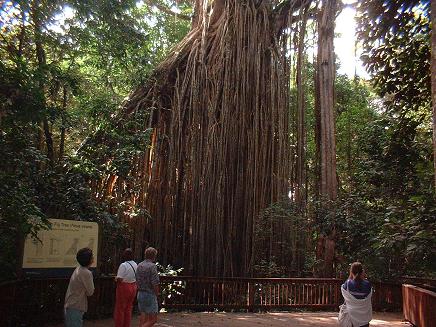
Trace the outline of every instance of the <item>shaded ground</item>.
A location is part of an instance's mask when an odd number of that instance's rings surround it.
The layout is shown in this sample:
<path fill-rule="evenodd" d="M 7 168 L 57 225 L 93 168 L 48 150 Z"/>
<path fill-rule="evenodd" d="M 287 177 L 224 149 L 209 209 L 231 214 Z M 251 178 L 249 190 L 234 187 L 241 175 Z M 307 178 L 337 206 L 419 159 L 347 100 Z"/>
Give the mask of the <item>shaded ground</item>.
<path fill-rule="evenodd" d="M 154 326 L 159 327 L 198 327 L 202 326 L 211 327 L 247 327 L 264 326 L 277 327 L 281 326 L 292 327 L 310 327 L 321 326 L 319 327 L 337 326 L 337 312 L 289 312 L 267 313 L 230 313 L 218 312 L 216 313 L 163 313 L 159 315 L 159 322 Z M 403 321 L 402 313 L 374 313 L 374 318 L 369 326 L 378 327 L 410 327 L 411 325 Z M 86 321 L 83 327 L 112 327 L 114 322 L 110 319 L 105 320 L 93 321 Z M 131 326 L 138 327 L 138 319 L 136 315 L 133 320 Z"/>

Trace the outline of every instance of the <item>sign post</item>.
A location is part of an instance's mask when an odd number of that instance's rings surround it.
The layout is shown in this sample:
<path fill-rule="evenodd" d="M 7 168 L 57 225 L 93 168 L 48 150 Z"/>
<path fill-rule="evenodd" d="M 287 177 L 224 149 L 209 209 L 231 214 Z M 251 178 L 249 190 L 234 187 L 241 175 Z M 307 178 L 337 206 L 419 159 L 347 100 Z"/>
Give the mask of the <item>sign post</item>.
<path fill-rule="evenodd" d="M 49 219 L 52 228 L 48 230 L 42 230 L 38 232 L 38 236 L 39 240 L 33 239 L 29 236 L 25 239 L 23 259 L 23 271 L 25 276 L 30 277 L 67 277 L 77 265 L 76 254 L 79 249 L 86 247 L 92 249 L 94 256 L 94 262 L 90 269 L 97 267 L 99 232 L 98 224 L 94 222 L 90 222 L 71 220 L 53 219 Z"/>

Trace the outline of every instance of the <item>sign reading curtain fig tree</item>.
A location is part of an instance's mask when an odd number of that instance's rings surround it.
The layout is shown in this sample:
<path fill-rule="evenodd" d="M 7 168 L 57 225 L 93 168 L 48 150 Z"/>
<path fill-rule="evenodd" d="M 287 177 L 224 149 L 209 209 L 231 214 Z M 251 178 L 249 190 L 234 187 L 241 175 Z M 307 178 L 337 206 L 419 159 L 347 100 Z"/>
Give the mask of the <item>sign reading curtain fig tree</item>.
<path fill-rule="evenodd" d="M 87 247 L 92 249 L 94 254 L 94 262 L 92 266 L 94 269 L 97 264 L 98 237 L 99 231 L 98 224 L 93 222 L 78 221 L 72 220 L 50 219 L 51 229 L 47 230 L 42 230 L 38 232 L 38 240 L 28 236 L 25 242 L 23 260 L 23 269 L 26 274 L 37 275 L 62 275 L 62 270 L 69 270 L 77 266 L 76 255 L 77 251 L 82 248 Z M 57 268 L 57 273 L 54 273 Z"/>

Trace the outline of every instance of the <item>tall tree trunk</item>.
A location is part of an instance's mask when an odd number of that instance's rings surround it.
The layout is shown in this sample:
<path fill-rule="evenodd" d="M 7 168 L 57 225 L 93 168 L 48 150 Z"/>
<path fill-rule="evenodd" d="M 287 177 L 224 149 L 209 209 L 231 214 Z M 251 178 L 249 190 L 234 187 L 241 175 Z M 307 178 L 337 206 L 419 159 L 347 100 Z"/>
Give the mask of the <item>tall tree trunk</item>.
<path fill-rule="evenodd" d="M 58 161 L 62 160 L 63 156 L 64 156 L 65 146 L 66 120 L 66 116 L 67 96 L 67 88 L 65 84 L 63 87 L 62 112 L 61 127 L 60 129 L 61 131 L 59 149 L 59 154 Z"/>
<path fill-rule="evenodd" d="M 45 49 L 44 51 L 42 40 L 41 23 L 41 14 L 42 10 L 40 6 L 42 6 L 39 1 L 34 1 L 32 7 L 31 15 L 33 23 L 34 31 L 35 45 L 36 55 L 38 63 L 38 67 L 42 73 L 45 69 L 46 61 Z M 45 140 L 47 151 L 47 156 L 49 159 L 50 165 L 53 165 L 54 157 L 54 151 L 52 135 L 50 129 L 48 119 L 44 113 L 44 117 L 42 121 L 42 127 L 45 138 Z M 45 107 L 46 101 L 45 96 L 44 83 L 40 77 L 39 85 L 43 98 L 43 103 Z M 42 136 L 40 133 L 40 137 Z"/>
<path fill-rule="evenodd" d="M 50 165 L 53 166 L 54 160 L 54 147 L 53 143 L 52 134 L 47 117 L 43 117 L 43 127 L 46 145 L 47 151 L 47 156 L 49 160 Z"/>
<path fill-rule="evenodd" d="M 334 85 L 335 76 L 334 39 L 334 32 L 336 8 L 336 0 L 327 0 L 322 2 L 322 7 L 318 17 L 318 44 L 317 67 L 317 82 L 319 100 L 317 109 L 319 113 L 318 117 L 320 130 L 318 142 L 319 142 L 320 172 L 320 195 L 330 200 L 335 200 L 337 196 L 336 154 L 335 121 L 335 108 L 334 104 L 335 100 Z"/>
<path fill-rule="evenodd" d="M 350 112 L 347 112 L 347 145 L 346 152 L 347 160 L 348 184 L 350 184 L 352 175 L 352 140 L 351 121 L 351 116 Z"/>
<path fill-rule="evenodd" d="M 306 137 L 305 114 L 306 107 L 305 102 L 305 94 L 304 90 L 305 76 L 305 70 L 303 66 L 305 53 L 304 48 L 304 39 L 306 34 L 307 14 L 307 9 L 305 7 L 300 27 L 298 45 L 297 70 L 297 86 L 298 90 L 297 115 L 297 156 L 296 169 L 297 173 L 296 180 L 296 186 L 295 199 L 300 209 L 305 208 L 306 192 L 306 162 L 305 158 L 306 150 Z"/>
<path fill-rule="evenodd" d="M 433 157 L 434 163 L 434 192 L 436 195 L 436 0 L 431 0 L 431 16 L 432 28 L 431 47 L 432 51 L 431 58 L 431 69 L 432 97 L 432 101 L 433 123 L 433 151 L 434 159 Z"/>
<path fill-rule="evenodd" d="M 297 60 L 296 70 L 297 94 L 297 113 L 296 117 L 297 131 L 297 145 L 296 150 L 297 154 L 296 163 L 296 176 L 295 201 L 301 214 L 305 214 L 307 190 L 306 163 L 306 108 L 305 85 L 305 73 L 306 71 L 304 66 L 306 53 L 305 50 L 305 42 L 308 6 L 300 10 L 300 14 L 301 20 L 298 33 Z M 294 274 L 299 275 L 300 273 L 300 266 L 299 264 L 301 261 L 299 253 L 297 250 L 298 245 L 303 246 L 299 240 L 299 236 L 302 234 L 297 225 L 293 223 L 292 250 L 292 270 Z"/>
<path fill-rule="evenodd" d="M 335 125 L 335 108 L 334 104 L 335 100 L 334 87 L 335 74 L 334 41 L 334 33 L 335 19 L 337 8 L 337 4 L 336 0 L 327 0 L 322 2 L 321 10 L 318 14 L 318 47 L 316 77 L 316 95 L 318 99 L 316 102 L 316 117 L 317 121 L 316 125 L 318 129 L 316 134 L 317 148 L 319 163 L 319 194 L 321 201 L 334 201 L 337 195 L 336 152 Z M 316 252 L 319 260 L 322 262 L 316 274 L 323 276 L 333 276 L 333 261 L 335 248 L 334 239 L 334 230 L 327 235 L 320 235 Z"/>

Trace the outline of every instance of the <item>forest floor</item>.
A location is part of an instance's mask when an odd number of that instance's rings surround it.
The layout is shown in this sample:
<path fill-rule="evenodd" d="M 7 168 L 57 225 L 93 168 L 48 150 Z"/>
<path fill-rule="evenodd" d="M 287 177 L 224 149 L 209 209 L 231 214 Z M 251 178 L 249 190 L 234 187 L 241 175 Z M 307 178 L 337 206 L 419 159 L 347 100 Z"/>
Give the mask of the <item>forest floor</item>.
<path fill-rule="evenodd" d="M 246 327 L 261 326 L 280 327 L 284 326 L 295 327 L 321 327 L 338 326 L 337 319 L 338 312 L 287 312 L 265 313 L 228 313 L 224 312 L 206 313 L 192 313 L 184 312 L 182 313 L 163 313 L 159 315 L 159 319 L 155 327 L 234 327 Z M 409 327 L 411 325 L 404 321 L 401 313 L 375 313 L 370 325 L 372 327 Z M 84 322 L 84 327 L 112 327 L 114 322 L 110 319 L 105 320 L 89 321 Z M 138 326 L 138 317 L 135 315 L 131 325 L 135 327 Z"/>

